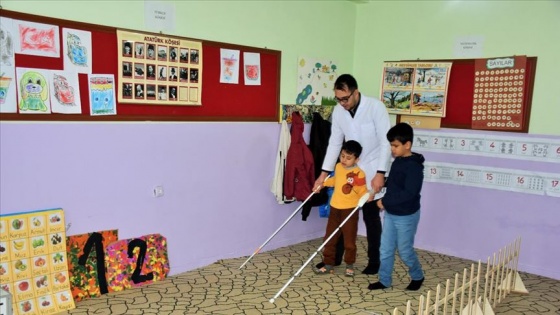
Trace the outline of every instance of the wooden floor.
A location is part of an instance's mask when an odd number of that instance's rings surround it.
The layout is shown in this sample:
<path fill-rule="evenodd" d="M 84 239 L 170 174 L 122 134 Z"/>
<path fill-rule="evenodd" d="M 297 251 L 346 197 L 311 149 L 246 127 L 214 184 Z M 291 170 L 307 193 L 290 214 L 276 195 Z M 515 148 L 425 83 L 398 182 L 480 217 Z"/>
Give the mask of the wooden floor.
<path fill-rule="evenodd" d="M 426 295 L 429 290 L 435 291 L 437 284 L 445 284 L 446 279 L 454 279 L 456 273 L 463 274 L 463 270 L 475 262 L 425 251 L 418 250 L 419 258 L 424 268 L 426 281 L 419 292 L 404 291 L 410 280 L 407 275 L 406 268 L 398 258 L 396 262 L 393 287 L 385 290 L 371 291 L 366 288 L 369 283 L 377 281 L 377 276 L 368 276 L 358 273 L 365 265 L 366 237 L 358 236 L 358 259 L 355 265 L 357 272 L 354 278 L 344 276 L 344 266 L 336 267 L 334 275 L 315 275 L 311 267 L 322 259 L 320 254 L 295 278 L 273 304 L 269 302 L 304 264 L 322 243 L 318 239 L 258 254 L 241 270 L 238 269 L 247 257 L 219 261 L 206 267 L 169 277 L 163 281 L 140 288 L 125 290 L 78 302 L 75 309 L 61 314 L 232 314 L 389 314 L 398 306 L 402 313 L 407 300 L 414 300 L 417 305 L 420 295 Z M 495 314 L 514 315 L 519 314 L 560 314 L 560 281 L 525 273 L 520 273 L 523 282 L 530 294 L 525 295 L 510 293 L 494 310 Z"/>

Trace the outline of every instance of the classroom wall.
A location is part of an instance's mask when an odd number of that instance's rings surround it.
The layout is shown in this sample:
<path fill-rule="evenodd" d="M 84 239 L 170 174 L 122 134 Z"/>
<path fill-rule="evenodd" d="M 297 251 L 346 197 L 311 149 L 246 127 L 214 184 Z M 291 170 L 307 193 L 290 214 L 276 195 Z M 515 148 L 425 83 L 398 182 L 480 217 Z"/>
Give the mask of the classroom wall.
<path fill-rule="evenodd" d="M 0 208 L 2 213 L 62 206 L 71 225 L 69 235 L 118 228 L 120 239 L 160 232 L 168 238 L 172 274 L 200 267 L 219 259 L 250 255 L 300 204 L 277 205 L 268 188 L 272 175 L 280 126 L 274 123 L 76 123 L 0 122 Z M 373 96 L 379 93 L 381 63 L 385 60 L 424 58 L 452 58 L 453 37 L 457 35 L 486 35 L 487 57 L 526 53 L 539 58 L 530 130 L 532 134 L 560 135 L 560 129 L 553 120 L 559 116 L 558 97 L 551 84 L 557 86 L 558 65 L 550 56 L 559 49 L 556 39 L 558 3 L 553 1 L 452 1 L 374 1 L 364 4 L 341 1 L 176 1 L 177 35 L 282 50 L 281 103 L 292 103 L 296 93 L 297 57 L 302 56 L 333 59 L 339 63 L 340 71 L 356 73 L 362 91 Z M 554 263 L 560 254 L 549 246 L 560 242 L 555 223 L 558 200 L 450 185 L 425 183 L 423 197 L 423 214 L 417 245 L 421 248 L 475 260 L 483 259 L 521 234 L 524 239 L 520 269 L 560 279 Z M 3 9 L 146 31 L 143 25 L 143 1 L 30 1 L 2 0 Z M 264 249 L 271 249 L 322 236 L 326 220 L 318 217 L 315 208 L 305 223 L 298 214 Z M 505 38 L 500 25 L 511 19 L 526 18 L 524 12 L 532 12 L 534 35 L 527 31 Z M 484 165 L 494 163 L 491 159 L 476 159 L 426 153 L 428 160 Z M 495 26 L 487 13 L 471 30 L 469 16 L 480 16 L 470 5 L 479 8 L 484 5 L 503 23 Z M 430 23 L 444 25 L 426 33 L 412 25 L 420 16 L 431 16 Z M 164 185 L 165 197 L 154 198 L 151 191 L 155 185 Z M 541 168 L 533 163 L 507 164 L 524 169 Z M 518 30 L 523 23 L 506 23 Z M 485 220 L 478 231 L 472 224 Z M 550 170 L 560 173 L 555 163 Z M 477 233 L 472 241 L 465 236 Z"/>
<path fill-rule="evenodd" d="M 560 48 L 560 1 L 372 1 L 358 6 L 355 39 L 354 72 L 362 84 L 360 89 L 368 94 L 378 96 L 380 92 L 381 81 L 380 64 L 388 60 L 435 59 L 452 59 L 455 41 L 458 36 L 483 36 L 483 58 L 517 55 L 538 56 L 529 130 L 530 135 L 508 133 L 529 140 L 532 136 L 553 135 L 556 140 L 560 134 L 560 100 L 558 93 L 560 66 L 558 55 Z M 559 224 L 560 216 L 560 198 L 464 186 L 425 182 L 422 197 L 422 216 L 416 242 L 416 247 L 469 259 L 486 261 L 487 257 L 498 251 L 518 237 L 522 237 L 521 254 L 519 264 L 521 270 L 560 279 L 560 273 L 555 263 L 560 260 L 560 250 L 555 249 L 560 242 Z M 482 157 L 474 155 L 446 154 L 423 151 L 417 147 L 413 149 L 425 154 L 427 161 L 560 174 L 560 163 Z M 504 133 L 481 131 L 464 131 L 488 139 Z M 440 129 L 441 137 L 452 136 L 458 130 Z"/>
<path fill-rule="evenodd" d="M 301 203 L 278 205 L 269 188 L 272 180 L 280 129 L 279 123 L 122 123 L 0 122 L 0 208 L 3 213 L 62 207 L 71 226 L 68 235 L 118 228 L 121 240 L 151 233 L 161 233 L 168 238 L 168 246 L 172 275 L 212 263 L 220 259 L 250 255 L 289 217 Z M 294 103 L 296 95 L 297 60 L 300 55 L 338 60 L 341 71 L 351 72 L 354 18 L 332 30 L 320 24 L 335 13 L 349 18 L 355 16 L 355 5 L 350 2 L 324 1 L 253 2 L 237 1 L 175 1 L 177 29 L 173 34 L 194 38 L 282 50 L 281 101 Z M 159 32 L 144 28 L 144 1 L 26 1 L 2 0 L 2 7 L 7 10 L 138 30 Z M 298 215 L 262 250 L 268 250 L 323 236 L 326 222 L 314 209 L 306 222 Z M 165 195 L 159 199 L 152 196 L 152 189 L 157 185 L 164 185 Z M 335 48 L 332 44 L 332 38 L 339 38 Z"/>
<path fill-rule="evenodd" d="M 361 90 L 372 95 L 379 96 L 381 83 L 381 68 L 383 61 L 396 60 L 433 59 L 452 59 L 456 37 L 465 36 L 483 36 L 483 58 L 502 57 L 516 55 L 536 56 L 538 58 L 533 96 L 529 133 L 534 134 L 560 135 L 560 125 L 557 120 L 560 115 L 560 99 L 557 92 L 559 83 L 560 63 L 558 63 L 558 51 L 560 51 L 560 1 L 372 1 L 357 6 L 354 60 L 354 72 L 362 83 Z"/>

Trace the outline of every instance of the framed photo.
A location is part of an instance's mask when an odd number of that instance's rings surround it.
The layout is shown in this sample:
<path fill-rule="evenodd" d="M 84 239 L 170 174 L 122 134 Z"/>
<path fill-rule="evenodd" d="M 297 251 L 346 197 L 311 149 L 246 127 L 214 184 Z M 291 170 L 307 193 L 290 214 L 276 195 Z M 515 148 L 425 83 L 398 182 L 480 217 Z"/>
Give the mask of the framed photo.
<path fill-rule="evenodd" d="M 179 58 L 181 63 L 188 63 L 189 61 L 189 49 L 185 48 L 180 48 L 180 56 Z"/>
<path fill-rule="evenodd" d="M 146 58 L 145 57 L 145 47 L 144 43 L 140 42 L 136 42 L 135 45 L 135 51 L 134 49 L 135 54 L 135 58 L 142 59 Z"/>
<path fill-rule="evenodd" d="M 145 67 L 144 63 L 135 63 L 134 66 L 134 77 L 138 79 L 143 79 L 145 74 Z"/>
<path fill-rule="evenodd" d="M 146 58 L 151 60 L 155 60 L 156 59 L 156 55 L 155 46 L 154 44 L 147 44 L 146 53 Z"/>
<path fill-rule="evenodd" d="M 122 50 L 122 55 L 125 57 L 132 57 L 132 52 L 133 42 L 124 40 L 122 44 L 123 45 Z"/>
<path fill-rule="evenodd" d="M 168 55 L 168 47 L 163 45 L 158 45 L 157 58 L 160 61 L 167 61 Z"/>
<path fill-rule="evenodd" d="M 134 98 L 137 99 L 144 99 L 145 95 L 145 89 L 144 84 L 136 83 L 134 89 Z"/>

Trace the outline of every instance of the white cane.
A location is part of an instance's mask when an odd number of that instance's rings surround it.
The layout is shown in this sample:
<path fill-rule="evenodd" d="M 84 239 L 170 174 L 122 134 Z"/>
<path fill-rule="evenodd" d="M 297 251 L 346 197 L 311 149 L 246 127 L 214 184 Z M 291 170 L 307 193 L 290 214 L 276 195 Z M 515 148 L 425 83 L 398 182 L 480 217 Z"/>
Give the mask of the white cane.
<path fill-rule="evenodd" d="M 346 218 L 337 228 L 320 246 L 310 257 L 303 265 L 287 282 L 276 294 L 276 295 L 268 301 L 273 304 L 274 302 L 288 286 L 313 259 L 340 229 L 352 216 L 354 213 L 366 203 L 371 195 L 371 193 L 368 193 L 363 196 L 359 200 L 358 204 Z"/>
<path fill-rule="evenodd" d="M 239 267 L 239 269 L 243 268 L 255 255 L 259 253 L 262 248 L 267 245 L 268 242 L 286 225 L 297 213 L 310 198 L 317 192 L 322 188 L 322 186 L 318 186 L 304 201 L 287 219 L 266 241 L 260 246 L 256 249 L 254 253 Z M 330 176 L 329 174 L 325 179 L 325 182 Z"/>

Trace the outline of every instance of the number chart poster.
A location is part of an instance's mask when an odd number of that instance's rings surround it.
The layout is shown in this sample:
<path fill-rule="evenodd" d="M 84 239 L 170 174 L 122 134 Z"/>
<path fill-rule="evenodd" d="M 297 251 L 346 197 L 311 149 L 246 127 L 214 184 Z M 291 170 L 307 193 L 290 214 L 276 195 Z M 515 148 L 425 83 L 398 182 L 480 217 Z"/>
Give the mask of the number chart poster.
<path fill-rule="evenodd" d="M 472 110 L 472 129 L 507 131 L 519 131 L 524 128 L 525 106 L 526 102 L 525 98 L 526 92 L 524 88 L 526 79 L 526 56 L 509 57 L 492 59 L 475 59 L 475 75 L 474 90 Z"/>
<path fill-rule="evenodd" d="M 71 294 L 66 251 L 66 242 L 64 213 L 62 209 L 46 210 L 0 215 L 0 281 L 2 288 L 12 294 L 14 314 L 19 315 L 52 314 L 76 308 Z"/>
<path fill-rule="evenodd" d="M 383 68 L 383 74 L 381 92 L 381 97 L 389 113 L 394 114 L 400 114 L 424 116 L 439 117 L 445 117 L 447 93 L 452 62 L 446 62 L 435 63 L 429 62 L 385 62 Z"/>
<path fill-rule="evenodd" d="M 148 34 L 128 32 L 117 30 L 119 72 L 118 81 L 120 85 L 118 96 L 119 103 L 158 105 L 201 105 L 202 85 L 202 42 Z"/>

